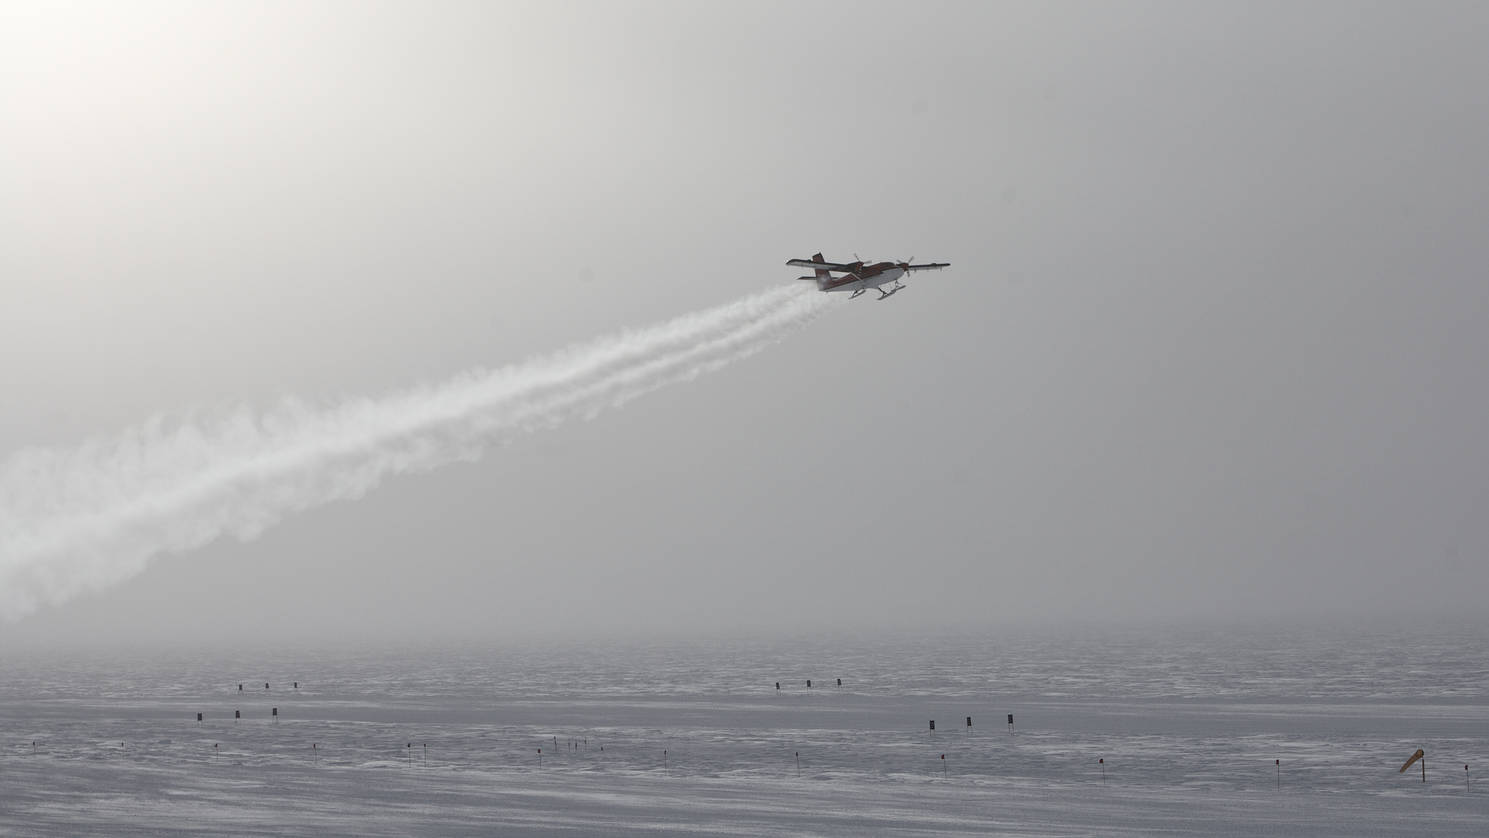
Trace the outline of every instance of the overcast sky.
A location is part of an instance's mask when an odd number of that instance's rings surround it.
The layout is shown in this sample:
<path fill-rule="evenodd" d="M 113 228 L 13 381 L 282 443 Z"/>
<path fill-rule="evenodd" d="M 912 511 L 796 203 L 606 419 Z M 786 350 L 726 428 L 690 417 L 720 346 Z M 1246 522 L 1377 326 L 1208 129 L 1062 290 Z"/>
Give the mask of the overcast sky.
<path fill-rule="evenodd" d="M 748 632 L 1158 617 L 1489 616 L 1489 373 L 1489 8 L 1480 3 L 479 4 L 6 4 L 0 18 L 0 460 L 34 447 L 67 450 L 161 414 L 373 396 L 524 358 L 794 281 L 791 257 L 949 260 L 888 301 L 844 304 L 766 353 L 596 417 L 521 439 L 474 462 L 390 481 L 364 498 L 295 515 L 247 544 L 230 538 L 157 561 L 123 584 L 0 626 L 9 641 Z"/>

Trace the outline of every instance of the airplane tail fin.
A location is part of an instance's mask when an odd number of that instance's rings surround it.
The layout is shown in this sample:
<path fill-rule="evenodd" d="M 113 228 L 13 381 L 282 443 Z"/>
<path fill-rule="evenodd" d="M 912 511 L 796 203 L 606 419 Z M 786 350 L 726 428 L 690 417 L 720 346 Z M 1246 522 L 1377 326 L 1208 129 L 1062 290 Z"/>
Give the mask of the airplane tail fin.
<path fill-rule="evenodd" d="M 815 270 L 813 276 L 800 276 L 797 280 L 815 280 L 819 289 L 825 290 L 825 286 L 831 280 L 832 276 L 830 269 L 820 268 Z M 820 263 L 825 261 L 822 253 L 819 252 L 813 255 L 810 261 Z M 801 259 L 794 262 L 799 265 L 802 264 Z"/>
<path fill-rule="evenodd" d="M 815 277 L 810 277 L 816 280 L 819 289 L 823 289 L 826 283 L 831 277 L 831 271 L 824 269 L 815 269 Z M 812 262 L 825 262 L 822 252 L 818 252 L 812 256 Z M 801 279 L 808 279 L 809 277 L 801 277 Z"/>

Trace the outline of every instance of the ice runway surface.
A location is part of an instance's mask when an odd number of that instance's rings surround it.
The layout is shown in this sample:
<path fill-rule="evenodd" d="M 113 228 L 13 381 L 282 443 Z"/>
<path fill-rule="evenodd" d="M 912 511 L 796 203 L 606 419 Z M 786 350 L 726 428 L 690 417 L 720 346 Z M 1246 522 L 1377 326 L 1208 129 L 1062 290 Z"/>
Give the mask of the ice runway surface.
<path fill-rule="evenodd" d="M 643 645 L 612 644 L 362 652 L 277 652 L 242 647 L 205 652 L 51 657 L 12 651 L 0 658 L 0 835 L 289 834 L 350 835 L 698 834 L 1297 835 L 1489 835 L 1489 786 L 1464 775 L 1489 769 L 1489 631 L 1096 631 L 1041 634 Z M 1395 770 L 1419 746 L 1427 751 L 1427 779 Z"/>

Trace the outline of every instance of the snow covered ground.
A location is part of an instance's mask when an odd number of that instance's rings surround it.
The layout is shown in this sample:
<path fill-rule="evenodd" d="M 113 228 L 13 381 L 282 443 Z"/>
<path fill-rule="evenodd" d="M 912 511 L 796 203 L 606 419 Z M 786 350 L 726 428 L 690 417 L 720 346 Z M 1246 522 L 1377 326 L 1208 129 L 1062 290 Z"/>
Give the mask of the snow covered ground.
<path fill-rule="evenodd" d="M 628 834 L 632 833 L 1121 835 L 1489 835 L 1489 780 L 1466 789 L 1464 765 L 1489 774 L 1489 638 L 1484 631 L 1341 631 L 1329 633 L 1167 631 L 638 646 L 613 645 L 289 654 L 240 648 L 185 654 L 61 657 L 7 651 L 0 663 L 0 835 L 159 834 Z M 1427 781 L 1396 769 L 1419 746 L 1427 751 Z"/>

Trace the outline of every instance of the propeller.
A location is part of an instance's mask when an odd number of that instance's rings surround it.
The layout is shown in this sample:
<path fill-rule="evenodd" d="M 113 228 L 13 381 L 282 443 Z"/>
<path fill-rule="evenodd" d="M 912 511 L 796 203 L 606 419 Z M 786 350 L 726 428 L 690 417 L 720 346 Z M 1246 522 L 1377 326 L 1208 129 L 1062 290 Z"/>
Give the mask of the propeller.
<path fill-rule="evenodd" d="M 913 255 L 911 258 L 900 263 L 900 267 L 903 269 L 907 269 L 913 262 Z"/>

